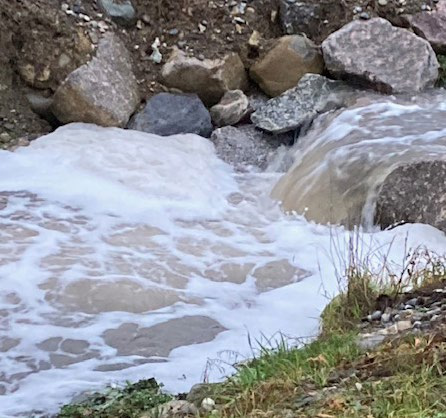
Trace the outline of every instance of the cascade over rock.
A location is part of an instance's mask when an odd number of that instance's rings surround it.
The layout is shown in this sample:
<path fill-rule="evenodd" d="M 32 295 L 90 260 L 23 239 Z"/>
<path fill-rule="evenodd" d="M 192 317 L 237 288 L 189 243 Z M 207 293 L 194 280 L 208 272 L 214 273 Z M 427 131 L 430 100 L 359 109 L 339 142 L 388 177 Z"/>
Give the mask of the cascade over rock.
<path fill-rule="evenodd" d="M 365 98 L 352 107 L 318 118 L 307 135 L 299 138 L 292 152 L 295 162 L 293 166 L 278 182 L 272 192 L 272 196 L 281 202 L 284 210 L 297 212 L 318 223 L 343 224 L 349 226 L 363 224 L 371 227 L 378 191 L 386 178 L 398 165 L 437 160 L 446 161 L 446 129 L 443 123 L 446 117 L 445 96 L 442 92 L 418 97 L 416 104 L 409 100 L 382 98 Z M 393 177 L 389 177 L 381 199 L 384 213 L 395 213 L 391 219 L 399 218 L 405 213 L 402 208 L 410 194 L 406 183 L 400 182 L 402 172 L 398 171 Z M 443 181 L 442 176 L 431 184 L 427 182 L 423 188 L 434 201 L 443 201 L 443 187 L 438 188 L 439 195 L 433 199 L 437 182 Z M 423 172 L 416 164 L 408 176 L 413 179 Z M 429 203 L 425 202 L 410 219 L 422 219 L 418 215 Z M 442 173 L 441 166 L 434 165 L 426 173 Z M 440 211 L 440 206 L 435 204 L 434 219 Z M 420 184 L 433 177 L 420 177 Z M 407 191 L 404 198 L 399 194 Z M 389 202 L 389 210 L 384 208 Z M 415 185 L 411 189 L 415 194 Z M 396 193 L 393 197 L 388 193 Z"/>

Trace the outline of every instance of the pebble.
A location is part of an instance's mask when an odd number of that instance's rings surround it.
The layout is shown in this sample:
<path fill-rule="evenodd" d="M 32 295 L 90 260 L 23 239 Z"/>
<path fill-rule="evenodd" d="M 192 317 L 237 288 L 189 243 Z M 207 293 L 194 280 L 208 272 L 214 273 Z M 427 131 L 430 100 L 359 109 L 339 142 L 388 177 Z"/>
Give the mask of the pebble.
<path fill-rule="evenodd" d="M 4 132 L 0 134 L 0 142 L 7 142 L 11 139 L 9 134 L 5 132 Z"/>
<path fill-rule="evenodd" d="M 383 323 L 385 323 L 390 322 L 391 318 L 391 314 L 389 313 L 384 313 L 383 315 L 382 313 L 381 319 Z"/>
<path fill-rule="evenodd" d="M 412 326 L 414 327 L 412 328 L 421 328 L 422 324 L 422 322 L 420 321 L 415 321 Z"/>
<path fill-rule="evenodd" d="M 202 409 L 207 412 L 211 412 L 215 407 L 215 402 L 213 399 L 209 398 L 204 398 L 201 404 Z"/>
<path fill-rule="evenodd" d="M 441 309 L 442 308 L 437 308 L 435 309 L 434 309 L 428 312 L 428 315 L 432 317 L 433 316 L 437 315 L 437 316 L 442 312 Z"/>
<path fill-rule="evenodd" d="M 381 311 L 376 311 L 366 317 L 369 322 L 376 321 L 377 321 L 381 319 L 382 313 Z"/>
<path fill-rule="evenodd" d="M 438 314 L 434 315 L 430 318 L 431 323 L 432 322 L 437 321 L 440 317 L 440 315 L 436 315 Z"/>
<path fill-rule="evenodd" d="M 413 298 L 407 301 L 406 302 L 406 306 L 409 305 L 412 307 L 413 307 L 417 306 L 418 302 L 418 298 Z"/>
<path fill-rule="evenodd" d="M 354 14 L 358 14 L 362 12 L 363 11 L 362 7 L 358 6 L 356 6 L 353 10 L 353 12 Z"/>
<path fill-rule="evenodd" d="M 412 328 L 412 324 L 411 321 L 404 320 L 402 321 L 397 322 L 396 327 L 398 331 L 403 331 Z"/>
<path fill-rule="evenodd" d="M 378 0 L 379 7 L 380 6 L 386 6 L 388 4 L 387 0 Z"/>

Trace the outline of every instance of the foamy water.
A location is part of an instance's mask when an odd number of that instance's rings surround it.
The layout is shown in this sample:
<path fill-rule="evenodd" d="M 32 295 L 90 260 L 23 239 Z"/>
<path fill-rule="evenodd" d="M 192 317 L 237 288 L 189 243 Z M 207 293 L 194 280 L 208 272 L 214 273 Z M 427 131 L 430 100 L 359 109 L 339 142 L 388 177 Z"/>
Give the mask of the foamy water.
<path fill-rule="evenodd" d="M 305 213 L 307 218 L 322 223 L 353 225 L 360 223 L 371 225 L 373 220 L 373 211 L 378 189 L 387 175 L 397 166 L 406 163 L 429 160 L 446 159 L 446 93 L 440 90 L 414 98 L 366 98 L 355 106 L 326 116 L 317 121 L 312 131 L 298 141 L 293 150 L 295 164 L 281 180 L 275 189 L 273 195 L 283 202 L 285 209 Z"/>
<path fill-rule="evenodd" d="M 335 274 L 347 249 L 348 234 L 342 227 L 330 227 L 307 222 L 303 217 L 284 214 L 268 195 L 282 173 L 237 173 L 216 157 L 212 144 L 208 140 L 192 135 L 163 138 L 135 132 L 77 124 L 64 127 L 13 153 L 0 151 L 0 416 L 45 416 L 56 412 L 61 405 L 81 392 L 102 389 L 104 385 L 155 376 L 171 392 L 185 391 L 204 377 L 215 382 L 234 370 L 229 367 L 206 367 L 208 360 L 221 359 L 220 366 L 251 355 L 247 335 L 253 340 L 281 332 L 293 338 L 313 336 L 317 333 L 319 314 L 337 288 Z M 406 225 L 387 232 L 363 234 L 361 241 L 365 251 L 376 255 L 376 264 L 392 242 L 389 258 L 397 270 L 407 248 L 425 245 L 439 253 L 446 252 L 445 235 L 430 226 Z"/>

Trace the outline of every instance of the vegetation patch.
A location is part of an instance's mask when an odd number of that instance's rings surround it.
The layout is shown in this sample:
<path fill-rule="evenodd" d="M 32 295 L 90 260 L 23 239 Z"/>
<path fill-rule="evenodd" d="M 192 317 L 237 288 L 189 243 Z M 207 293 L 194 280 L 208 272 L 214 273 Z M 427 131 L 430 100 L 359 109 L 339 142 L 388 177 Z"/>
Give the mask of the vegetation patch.
<path fill-rule="evenodd" d="M 161 386 L 157 383 L 155 379 L 142 380 L 133 384 L 128 384 L 122 388 L 110 388 L 102 393 L 96 393 L 83 402 L 76 404 L 71 404 L 64 406 L 58 416 L 58 418 L 83 418 L 87 417 L 96 418 L 136 418 L 140 416 L 145 412 L 153 410 L 156 407 L 169 401 L 174 398 L 161 391 Z"/>

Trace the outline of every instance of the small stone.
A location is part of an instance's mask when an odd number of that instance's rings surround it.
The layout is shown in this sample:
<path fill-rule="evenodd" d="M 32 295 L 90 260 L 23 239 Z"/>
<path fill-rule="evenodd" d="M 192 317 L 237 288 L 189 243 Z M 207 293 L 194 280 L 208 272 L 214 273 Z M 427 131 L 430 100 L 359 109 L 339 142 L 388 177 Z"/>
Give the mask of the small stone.
<path fill-rule="evenodd" d="M 363 9 L 361 8 L 363 7 L 357 6 L 353 9 L 353 13 L 356 14 L 362 13 Z"/>
<path fill-rule="evenodd" d="M 215 402 L 211 397 L 210 399 L 209 397 L 202 400 L 201 407 L 202 409 L 207 412 L 211 412 L 215 407 Z"/>
<path fill-rule="evenodd" d="M 361 383 L 357 382 L 356 381 L 355 386 L 358 391 L 361 391 L 363 387 Z"/>
<path fill-rule="evenodd" d="M 370 17 L 369 13 L 365 12 L 363 12 L 359 14 L 359 18 L 363 20 L 369 20 L 370 18 Z"/>
<path fill-rule="evenodd" d="M 431 322 L 437 321 L 440 317 L 440 315 L 433 315 L 430 319 Z"/>
<path fill-rule="evenodd" d="M 381 321 L 384 323 L 386 323 L 390 321 L 391 319 L 391 314 L 389 313 L 384 313 L 381 318 Z"/>
<path fill-rule="evenodd" d="M 412 328 L 412 324 L 411 321 L 407 320 L 403 320 L 396 323 L 397 331 L 401 332 L 406 330 Z"/>
<path fill-rule="evenodd" d="M 172 28 L 174 29 L 169 30 L 168 34 L 172 36 L 174 36 L 178 35 L 179 31 L 177 28 Z"/>
<path fill-rule="evenodd" d="M 420 321 L 415 321 L 412 326 L 414 327 L 412 328 L 417 328 L 415 329 L 421 328 L 422 324 L 422 322 Z"/>
<path fill-rule="evenodd" d="M 228 125 L 233 125 L 239 122 L 248 114 L 249 109 L 249 100 L 241 90 L 232 90 L 225 93 L 221 101 L 210 109 L 210 113 L 213 121 L 216 126 L 220 127 Z"/>
<path fill-rule="evenodd" d="M 441 312 L 441 308 L 437 308 L 432 310 L 427 313 L 430 317 L 437 315 L 439 315 Z"/>
<path fill-rule="evenodd" d="M 406 306 L 409 305 L 412 307 L 413 307 L 417 306 L 418 302 L 418 298 L 413 298 L 407 301 L 406 302 Z"/>
<path fill-rule="evenodd" d="M 373 321 L 377 321 L 381 319 L 382 315 L 382 311 L 376 310 L 378 311 L 373 312 L 370 317 L 371 317 L 372 322 Z"/>
<path fill-rule="evenodd" d="M 382 6 L 383 7 L 387 5 L 388 4 L 387 0 L 378 0 L 379 7 L 380 6 Z"/>

